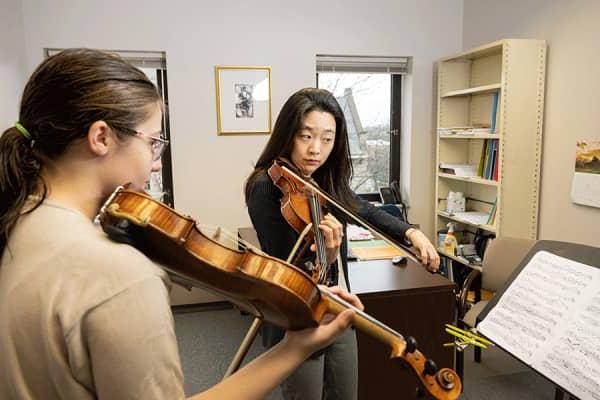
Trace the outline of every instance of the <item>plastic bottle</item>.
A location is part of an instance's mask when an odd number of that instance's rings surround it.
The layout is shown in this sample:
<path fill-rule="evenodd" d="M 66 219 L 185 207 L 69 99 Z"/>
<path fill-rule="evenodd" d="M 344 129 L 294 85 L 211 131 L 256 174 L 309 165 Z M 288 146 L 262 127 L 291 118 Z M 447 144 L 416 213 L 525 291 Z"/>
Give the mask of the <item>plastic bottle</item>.
<path fill-rule="evenodd" d="M 443 244 L 443 248 L 446 253 L 453 255 L 455 255 L 456 250 L 457 246 L 458 245 L 457 240 L 454 234 L 454 224 L 452 223 L 448 223 L 447 226 L 448 227 L 448 231 L 445 237 Z"/>

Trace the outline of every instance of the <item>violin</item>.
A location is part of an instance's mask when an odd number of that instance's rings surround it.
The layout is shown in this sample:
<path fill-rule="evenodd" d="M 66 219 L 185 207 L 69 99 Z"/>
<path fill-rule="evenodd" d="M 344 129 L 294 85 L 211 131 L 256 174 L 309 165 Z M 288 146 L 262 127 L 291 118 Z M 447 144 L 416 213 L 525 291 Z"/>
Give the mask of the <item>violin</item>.
<path fill-rule="evenodd" d="M 325 199 L 318 195 L 301 181 L 294 178 L 287 173 L 288 169 L 281 168 L 280 163 L 284 163 L 292 168 L 290 162 L 282 158 L 280 162 L 275 161 L 267 172 L 272 181 L 283 193 L 280 209 L 283 217 L 297 233 L 302 234 L 307 226 L 312 226 L 310 234 L 305 237 L 305 245 L 301 251 L 297 253 L 296 260 L 300 258 L 310 244 L 314 241 L 316 252 L 315 264 L 306 265 L 316 283 L 328 284 L 329 267 L 324 236 L 319 227 L 324 214 Z"/>
<path fill-rule="evenodd" d="M 287 197 L 287 192 L 296 191 L 303 193 L 309 193 L 318 199 L 318 203 L 322 205 L 328 204 L 333 206 L 348 216 L 352 220 L 373 232 L 392 246 L 402 251 L 410 259 L 414 262 L 420 264 L 421 262 L 418 255 L 409 247 L 392 239 L 385 234 L 381 232 L 371 224 L 356 214 L 348 210 L 323 191 L 314 183 L 298 175 L 297 171 L 294 172 L 295 168 L 286 159 L 280 159 L 274 161 L 268 172 L 274 182 L 277 176 L 277 181 L 276 185 L 283 191 L 285 195 L 282 199 L 282 213 L 284 217 L 294 228 L 298 232 L 303 227 L 302 223 L 306 224 L 311 221 L 308 216 L 306 201 L 302 197 L 294 193 L 292 210 L 296 213 L 296 216 L 289 217 L 290 211 L 284 209 L 284 201 Z"/>
<path fill-rule="evenodd" d="M 101 208 L 99 219 L 102 228 L 112 239 L 133 245 L 151 258 L 161 263 L 168 272 L 198 287 L 206 288 L 222 295 L 247 312 L 285 329 L 300 329 L 316 326 L 326 313 L 338 314 L 349 307 L 355 311 L 353 325 L 391 347 L 391 357 L 400 364 L 408 367 L 418 379 L 422 390 L 437 399 L 456 399 L 461 392 L 462 386 L 460 379 L 453 370 L 446 368 L 439 369 L 417 349 L 416 341 L 411 338 L 405 339 L 397 332 L 318 285 L 305 272 L 291 264 L 265 254 L 250 246 L 240 250 L 229 248 L 203 233 L 192 218 L 183 215 L 145 194 L 120 187 L 112 194 Z"/>

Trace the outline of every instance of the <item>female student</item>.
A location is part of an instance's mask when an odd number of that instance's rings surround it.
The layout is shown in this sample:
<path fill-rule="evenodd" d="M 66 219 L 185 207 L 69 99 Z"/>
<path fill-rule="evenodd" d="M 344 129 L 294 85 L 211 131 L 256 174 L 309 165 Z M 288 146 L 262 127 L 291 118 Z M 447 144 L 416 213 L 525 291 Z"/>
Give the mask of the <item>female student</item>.
<path fill-rule="evenodd" d="M 286 259 L 299 236 L 283 217 L 280 211 L 280 200 L 283 194 L 272 182 L 267 172 L 275 160 L 282 157 L 290 161 L 301 174 L 312 177 L 320 187 L 340 203 L 397 240 L 407 245 L 411 244 L 416 248 L 424 266 L 431 271 L 438 270 L 439 258 L 436 250 L 422 232 L 378 209 L 354 194 L 349 185 L 352 171 L 345 120 L 342 110 L 333 95 L 326 90 L 307 88 L 294 93 L 285 103 L 276 121 L 273 132 L 252 173 L 246 182 L 245 195 L 249 214 L 258 236 L 262 249 L 273 256 Z M 343 334 L 338 341 L 323 352 L 317 353 L 292 374 L 282 386 L 285 399 L 352 399 L 356 397 L 357 379 L 356 340 L 354 332 L 350 330 Z M 337 281 L 340 286 L 348 287 L 346 258 L 347 244 L 342 238 L 344 227 L 338 220 L 344 220 L 344 216 L 334 210 L 335 215 L 328 214 L 319 226 L 324 235 L 328 262 L 332 264 L 330 280 Z M 264 325 L 262 332 L 264 346 L 271 347 L 283 337 L 283 332 L 269 325 Z M 341 256 L 342 266 L 335 263 L 339 252 Z M 301 267 L 305 265 L 302 259 Z"/>
<path fill-rule="evenodd" d="M 36 69 L 24 89 L 18 122 L 0 136 L 0 248 L 2 252 L 0 273 L 0 399 L 184 399 L 181 368 L 168 296 L 169 281 L 166 274 L 135 248 L 110 241 L 92 221 L 104 200 L 119 185 L 130 183 L 133 188 L 143 189 L 151 171 L 161 169 L 160 157 L 167 143 L 161 136 L 162 105 L 156 89 L 143 73 L 119 58 L 99 51 L 76 49 L 64 51 L 47 59 Z M 287 333 L 282 343 L 210 389 L 192 398 L 237 399 L 242 389 L 245 399 L 262 399 L 312 353 L 335 340 L 349 324 L 353 311 L 346 311 L 315 328 Z M 357 298 L 337 288 L 333 291 L 362 308 Z"/>

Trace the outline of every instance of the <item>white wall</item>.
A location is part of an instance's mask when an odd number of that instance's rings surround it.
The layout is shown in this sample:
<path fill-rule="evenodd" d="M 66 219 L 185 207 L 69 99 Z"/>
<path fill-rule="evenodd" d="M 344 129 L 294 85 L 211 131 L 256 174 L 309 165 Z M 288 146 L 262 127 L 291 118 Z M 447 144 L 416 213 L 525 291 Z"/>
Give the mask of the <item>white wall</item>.
<path fill-rule="evenodd" d="M 20 0 L 2 0 L 0 16 L 0 25 L 2 28 L 2 34 L 0 34 L 0 133 L 13 124 L 18 118 L 18 104 L 25 81 L 24 54 L 24 39 L 23 16 L 21 9 L 22 5 Z"/>
<path fill-rule="evenodd" d="M 411 221 L 420 222 L 427 233 L 432 232 L 434 146 L 432 106 L 434 60 L 461 50 L 462 30 L 462 0 L 393 1 L 387 0 L 353 1 L 230 1 L 210 2 L 176 0 L 168 3 L 156 0 L 130 1 L 22 0 L 24 5 L 26 48 L 28 74 L 41 59 L 43 47 L 85 47 L 130 50 L 165 50 L 167 55 L 176 208 L 205 223 L 218 224 L 230 230 L 250 224 L 242 194 L 243 183 L 269 136 L 216 136 L 214 65 L 266 65 L 272 67 L 273 121 L 286 98 L 300 88 L 315 85 L 315 57 L 316 53 L 335 54 L 414 56 L 411 92 L 408 96 L 411 124 L 410 138 L 412 158 L 411 173 Z"/>
<path fill-rule="evenodd" d="M 600 209 L 575 204 L 570 201 L 571 182 L 573 177 L 575 158 L 575 145 L 578 140 L 600 140 L 599 110 L 600 106 L 600 52 L 597 47 L 600 36 L 600 2 L 593 0 L 507 0 L 503 1 L 485 0 L 464 0 L 464 27 L 463 40 L 465 49 L 502 38 L 534 38 L 547 40 L 548 47 L 546 88 L 539 228 L 539 238 L 570 241 L 600 246 Z"/>

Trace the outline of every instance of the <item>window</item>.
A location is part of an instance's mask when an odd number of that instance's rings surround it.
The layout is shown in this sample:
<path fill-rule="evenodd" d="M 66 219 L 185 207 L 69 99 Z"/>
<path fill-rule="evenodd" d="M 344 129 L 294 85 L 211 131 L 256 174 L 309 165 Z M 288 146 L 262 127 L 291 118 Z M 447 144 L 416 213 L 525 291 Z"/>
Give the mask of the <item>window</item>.
<path fill-rule="evenodd" d="M 391 181 L 399 181 L 400 173 L 400 151 L 401 137 L 400 132 L 402 75 L 407 72 L 409 59 L 405 57 L 379 57 L 333 56 L 317 55 L 317 86 L 331 91 L 338 100 L 346 117 L 352 163 L 354 172 L 351 183 L 352 190 L 370 200 L 379 200 L 379 187 L 389 186 Z"/>
<path fill-rule="evenodd" d="M 164 135 L 167 140 L 171 141 L 168 107 L 168 89 L 167 78 L 166 57 L 164 52 L 128 51 L 118 51 L 106 50 L 117 55 L 143 71 L 146 75 L 156 86 L 162 99 L 165 109 L 162 122 Z M 169 145 L 164 152 L 162 158 L 162 167 L 161 171 L 153 172 L 150 177 L 146 190 L 152 197 L 169 205 L 174 207 L 172 164 L 171 145 Z M 45 49 L 45 56 L 48 57 L 59 52 L 64 49 Z"/>

